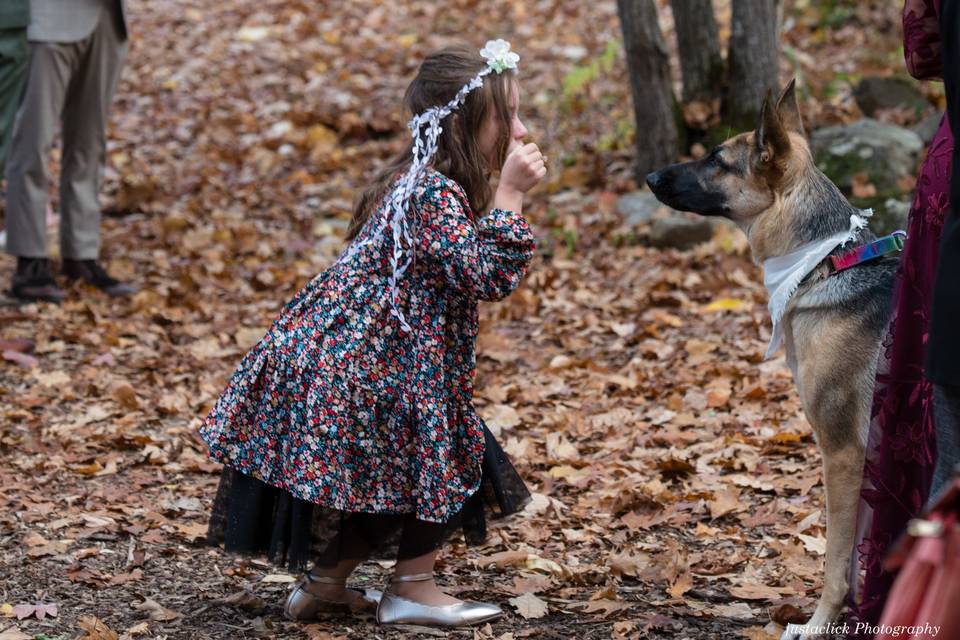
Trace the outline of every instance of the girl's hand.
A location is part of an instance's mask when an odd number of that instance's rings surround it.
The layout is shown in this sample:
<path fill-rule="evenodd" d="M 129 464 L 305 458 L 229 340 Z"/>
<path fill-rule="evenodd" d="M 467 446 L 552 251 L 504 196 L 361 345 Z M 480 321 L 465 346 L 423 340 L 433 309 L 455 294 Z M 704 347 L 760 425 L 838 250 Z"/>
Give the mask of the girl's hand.
<path fill-rule="evenodd" d="M 514 141 L 502 168 L 498 190 L 505 189 L 520 194 L 524 194 L 538 184 L 546 174 L 546 167 L 545 160 L 538 147 L 534 142 L 522 145 Z"/>

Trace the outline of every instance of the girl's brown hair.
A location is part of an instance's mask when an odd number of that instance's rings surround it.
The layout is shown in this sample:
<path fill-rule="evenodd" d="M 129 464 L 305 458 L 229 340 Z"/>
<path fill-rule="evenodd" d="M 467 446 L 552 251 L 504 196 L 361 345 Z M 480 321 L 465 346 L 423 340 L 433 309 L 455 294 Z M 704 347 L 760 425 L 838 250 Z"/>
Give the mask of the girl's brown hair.
<path fill-rule="evenodd" d="M 510 137 L 511 112 L 509 102 L 513 73 L 494 73 L 486 75 L 481 87 L 469 93 L 462 105 L 442 122 L 443 131 L 438 140 L 438 149 L 432 160 L 433 168 L 455 181 L 462 187 L 467 195 L 471 209 L 478 214 L 484 213 L 492 195 L 489 180 L 492 171 L 501 167 L 505 159 Z M 465 45 L 456 45 L 433 52 L 425 58 L 404 96 L 404 108 L 412 114 L 419 114 L 431 107 L 443 105 L 452 100 L 459 90 L 487 65 L 475 48 Z M 348 240 L 355 238 L 372 212 L 379 204 L 398 176 L 407 170 L 412 160 L 412 143 L 378 172 L 371 185 L 363 191 L 356 204 L 347 235 Z M 491 167 L 480 150 L 478 137 L 481 128 L 492 109 L 499 126 L 499 136 L 496 149 L 496 166 Z"/>

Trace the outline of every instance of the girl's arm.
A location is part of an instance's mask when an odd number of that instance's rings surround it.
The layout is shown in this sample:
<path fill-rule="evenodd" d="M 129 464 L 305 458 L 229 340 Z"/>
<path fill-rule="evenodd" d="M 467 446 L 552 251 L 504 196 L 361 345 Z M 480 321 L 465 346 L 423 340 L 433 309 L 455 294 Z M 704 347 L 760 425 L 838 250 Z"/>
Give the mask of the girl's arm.
<path fill-rule="evenodd" d="M 445 280 L 450 286 L 482 300 L 500 300 L 516 289 L 526 272 L 535 251 L 535 241 L 527 221 L 519 211 L 496 208 L 474 224 L 457 194 L 441 185 L 428 187 L 420 203 L 421 225 L 419 237 L 422 254 L 441 269 Z"/>

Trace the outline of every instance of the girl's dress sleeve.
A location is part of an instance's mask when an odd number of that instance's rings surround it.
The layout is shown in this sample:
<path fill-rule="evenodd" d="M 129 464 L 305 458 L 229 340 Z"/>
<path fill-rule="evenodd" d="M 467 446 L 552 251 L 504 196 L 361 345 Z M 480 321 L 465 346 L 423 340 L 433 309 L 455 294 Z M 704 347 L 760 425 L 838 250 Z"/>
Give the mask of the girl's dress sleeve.
<path fill-rule="evenodd" d="M 471 214 L 456 194 L 442 185 L 428 187 L 420 200 L 421 227 L 419 234 L 419 247 L 422 254 L 442 271 L 444 279 L 450 286 L 482 300 L 501 300 L 516 289 L 526 272 L 535 251 L 535 240 L 527 221 L 522 214 L 507 210 L 495 209 L 475 223 Z"/>
<path fill-rule="evenodd" d="M 921 80 L 942 78 L 941 43 L 939 33 L 939 0 L 905 0 L 903 12 L 903 38 L 905 62 L 909 73 L 914 77 Z"/>

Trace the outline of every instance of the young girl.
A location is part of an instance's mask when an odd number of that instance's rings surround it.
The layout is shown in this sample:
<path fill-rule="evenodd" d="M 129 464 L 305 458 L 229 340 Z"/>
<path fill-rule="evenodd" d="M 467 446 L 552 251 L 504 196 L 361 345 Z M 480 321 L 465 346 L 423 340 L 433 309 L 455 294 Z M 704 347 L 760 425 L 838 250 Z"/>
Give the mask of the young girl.
<path fill-rule="evenodd" d="M 294 569 L 303 565 L 313 547 L 321 552 L 287 601 L 285 613 L 295 619 L 310 619 L 320 614 L 376 611 L 377 622 L 462 626 L 497 618 L 503 612 L 492 604 L 464 602 L 442 593 L 432 579 L 433 565 L 448 534 L 462 526 L 469 543 L 482 540 L 485 530 L 484 503 L 501 515 L 519 510 L 530 495 L 472 406 L 478 300 L 501 300 L 518 286 L 534 253 L 534 238 L 521 212 L 523 195 L 545 176 L 545 162 L 536 145 L 520 143 L 528 133 L 518 116 L 519 88 L 514 73 L 519 57 L 500 39 L 480 51 L 459 45 L 428 55 L 406 92 L 405 105 L 414 114 L 412 144 L 383 170 L 359 200 L 349 232 L 350 245 L 337 263 L 314 279 L 288 303 L 262 340 L 247 354 L 200 430 L 213 458 L 225 465 L 211 519 L 210 536 L 231 551 L 262 552 Z M 389 588 L 384 594 L 347 589 L 346 580 L 360 563 L 389 543 L 397 544 L 397 561 Z M 501 171 L 496 194 L 488 183 L 493 170 Z"/>

